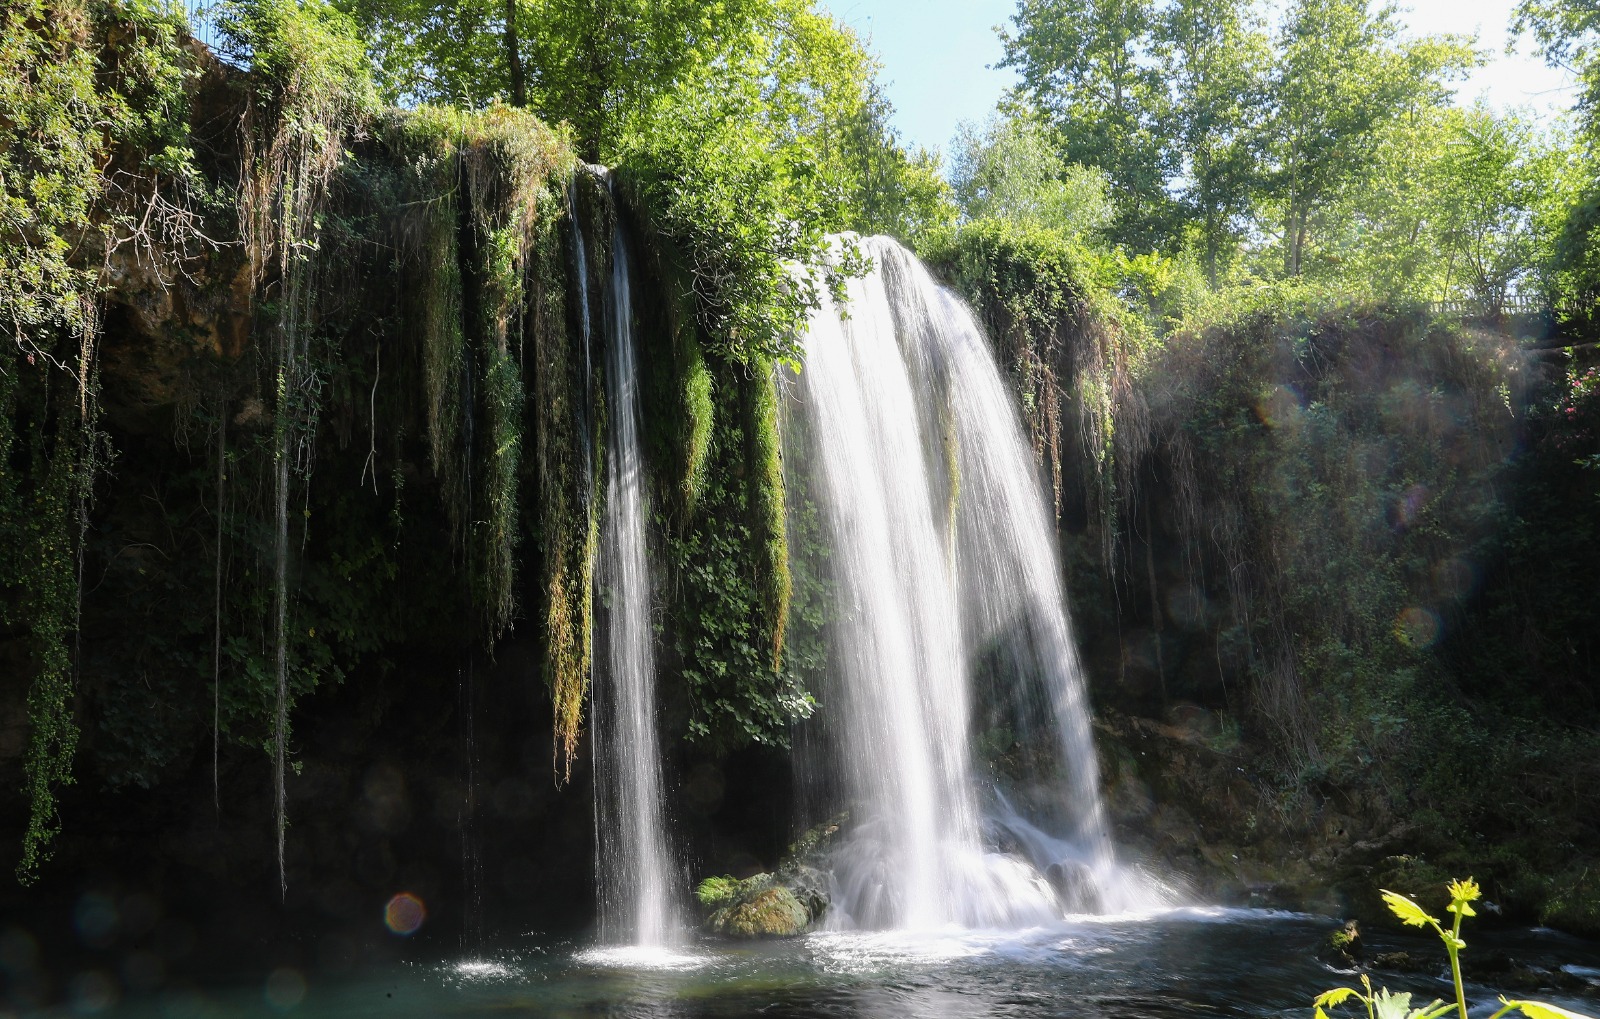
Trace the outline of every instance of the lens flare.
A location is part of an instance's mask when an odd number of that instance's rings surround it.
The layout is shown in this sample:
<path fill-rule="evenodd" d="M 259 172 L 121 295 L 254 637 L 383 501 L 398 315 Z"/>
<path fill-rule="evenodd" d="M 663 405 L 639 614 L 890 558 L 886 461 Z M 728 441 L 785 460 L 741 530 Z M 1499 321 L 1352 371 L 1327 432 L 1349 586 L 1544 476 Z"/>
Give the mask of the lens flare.
<path fill-rule="evenodd" d="M 281 1011 L 287 1011 L 299 1005 L 305 997 L 307 986 L 304 976 L 297 970 L 289 967 L 282 967 L 273 971 L 266 979 L 263 991 L 263 995 L 268 1004 Z"/>
<path fill-rule="evenodd" d="M 402 936 L 409 936 L 417 931 L 425 921 L 426 911 L 424 904 L 418 896 L 408 892 L 403 892 L 394 896 L 385 906 L 384 923 L 392 933 Z"/>
<path fill-rule="evenodd" d="M 1414 648 L 1425 649 L 1432 646 L 1439 638 L 1442 625 L 1439 616 L 1428 608 L 1410 607 L 1403 610 L 1397 615 L 1394 625 L 1394 635 L 1401 643 Z"/>

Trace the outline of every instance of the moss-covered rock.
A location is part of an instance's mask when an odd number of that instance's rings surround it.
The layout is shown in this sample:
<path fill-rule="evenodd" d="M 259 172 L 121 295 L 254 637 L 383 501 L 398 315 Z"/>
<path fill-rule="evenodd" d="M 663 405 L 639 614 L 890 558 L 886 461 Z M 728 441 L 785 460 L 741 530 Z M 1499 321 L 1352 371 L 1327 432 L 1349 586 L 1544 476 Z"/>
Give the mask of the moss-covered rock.
<path fill-rule="evenodd" d="M 1318 949 L 1318 958 L 1335 966 L 1353 966 L 1358 964 L 1364 954 L 1362 937 L 1357 920 L 1349 920 L 1340 927 L 1329 933 L 1323 940 Z"/>
<path fill-rule="evenodd" d="M 697 897 L 709 911 L 705 923 L 710 932 L 732 938 L 790 937 L 805 933 L 813 919 L 811 912 L 791 890 L 770 874 L 759 874 L 741 881 L 728 876 L 708 878 L 697 888 Z"/>
<path fill-rule="evenodd" d="M 791 937 L 804 933 L 811 921 L 808 911 L 787 888 L 779 885 L 771 885 L 743 896 L 736 902 L 716 911 L 708 920 L 708 926 L 713 932 L 734 938 Z"/>
<path fill-rule="evenodd" d="M 706 878 L 695 891 L 705 915 L 705 927 L 709 932 L 732 938 L 779 937 L 796 936 L 815 926 L 825 916 L 830 904 L 825 856 L 848 819 L 848 814 L 841 814 L 800 834 L 774 873 L 763 873 L 742 880 L 726 875 Z"/>

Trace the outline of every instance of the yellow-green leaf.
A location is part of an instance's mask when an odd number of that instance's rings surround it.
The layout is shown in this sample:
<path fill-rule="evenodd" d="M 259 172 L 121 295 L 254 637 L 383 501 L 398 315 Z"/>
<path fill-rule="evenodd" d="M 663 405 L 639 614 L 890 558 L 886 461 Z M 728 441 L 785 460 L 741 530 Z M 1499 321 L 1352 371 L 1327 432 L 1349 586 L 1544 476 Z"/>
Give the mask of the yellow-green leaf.
<path fill-rule="evenodd" d="M 1469 903 L 1481 897 L 1481 891 L 1477 883 L 1470 877 L 1464 881 L 1458 880 L 1450 882 L 1448 889 L 1452 898 L 1449 910 L 1464 917 L 1477 915 Z"/>
<path fill-rule="evenodd" d="M 1386 890 L 1382 890 L 1382 897 L 1394 915 L 1407 925 L 1422 927 L 1429 923 L 1439 923 L 1436 919 L 1430 916 L 1414 901 L 1402 895 Z"/>
<path fill-rule="evenodd" d="M 1339 987 L 1322 992 L 1315 1000 L 1314 1004 L 1319 1007 L 1324 1006 L 1332 1007 L 1341 1003 L 1356 993 L 1355 989 L 1348 987 Z"/>

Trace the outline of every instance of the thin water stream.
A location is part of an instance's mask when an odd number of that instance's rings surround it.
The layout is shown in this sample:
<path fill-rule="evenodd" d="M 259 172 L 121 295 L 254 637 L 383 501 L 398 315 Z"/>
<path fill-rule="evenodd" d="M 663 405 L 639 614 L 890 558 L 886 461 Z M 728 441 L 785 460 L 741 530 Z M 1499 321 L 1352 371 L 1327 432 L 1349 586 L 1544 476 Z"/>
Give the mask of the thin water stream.
<path fill-rule="evenodd" d="M 612 269 L 607 292 L 609 316 L 607 498 L 600 577 L 608 596 L 605 639 L 607 668 L 595 679 L 592 715 L 601 944 L 664 947 L 680 938 L 681 924 L 675 901 L 686 878 L 675 867 L 667 836 L 660 744 L 656 726 L 656 677 L 650 616 L 651 587 L 646 550 L 646 515 L 629 255 L 625 233 L 618 226 L 612 239 Z"/>

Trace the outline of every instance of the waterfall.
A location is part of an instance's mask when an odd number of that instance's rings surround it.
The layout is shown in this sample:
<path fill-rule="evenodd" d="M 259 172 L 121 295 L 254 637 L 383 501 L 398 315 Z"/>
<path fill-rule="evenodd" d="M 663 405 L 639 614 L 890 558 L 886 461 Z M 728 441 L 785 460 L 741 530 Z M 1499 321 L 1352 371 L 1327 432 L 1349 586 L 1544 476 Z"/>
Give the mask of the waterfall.
<path fill-rule="evenodd" d="M 640 430 L 638 386 L 633 332 L 629 261 L 625 235 L 619 226 L 614 232 L 609 290 L 610 350 L 607 377 L 608 424 L 606 513 L 601 568 L 609 599 L 605 636 L 607 666 L 594 683 L 593 708 L 597 852 L 601 937 L 604 943 L 661 946 L 672 942 L 680 928 L 674 893 L 679 884 L 666 838 L 660 748 L 656 725 L 655 670 L 653 661 Z"/>
<path fill-rule="evenodd" d="M 833 854 L 833 925 L 876 928 L 1013 927 L 1050 921 L 1066 912 L 1130 907 L 1128 882 L 1119 878 L 1098 795 L 1098 774 L 1082 678 L 1069 625 L 1047 504 L 1013 399 L 970 312 L 892 239 L 861 241 L 875 269 L 848 285 L 848 315 L 826 298 L 810 320 L 789 415 L 799 418 L 809 447 L 807 488 L 818 496 L 832 545 L 837 611 L 831 636 L 836 673 L 824 695 L 837 772 L 855 815 L 854 835 Z M 977 775 L 970 753 L 974 701 L 1020 726 L 1036 719 L 1053 728 L 1060 775 L 1032 775 L 1009 797 Z"/>

